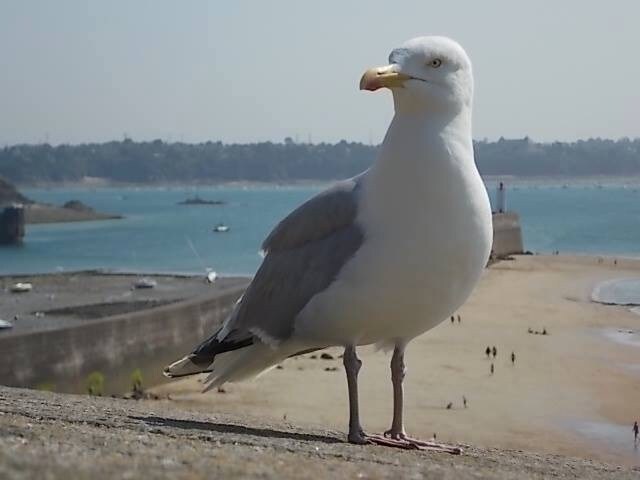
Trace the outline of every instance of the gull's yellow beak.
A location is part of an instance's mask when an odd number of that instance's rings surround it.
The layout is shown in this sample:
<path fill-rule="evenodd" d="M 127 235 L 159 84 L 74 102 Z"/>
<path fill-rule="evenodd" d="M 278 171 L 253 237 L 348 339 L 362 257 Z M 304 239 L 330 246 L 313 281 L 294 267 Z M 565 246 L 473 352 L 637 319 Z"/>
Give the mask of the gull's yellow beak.
<path fill-rule="evenodd" d="M 365 90 L 374 91 L 382 87 L 391 88 L 402 87 L 405 81 L 411 78 L 411 77 L 397 71 L 398 65 L 392 64 L 387 66 L 371 68 L 364 73 L 360 81 L 360 90 Z"/>

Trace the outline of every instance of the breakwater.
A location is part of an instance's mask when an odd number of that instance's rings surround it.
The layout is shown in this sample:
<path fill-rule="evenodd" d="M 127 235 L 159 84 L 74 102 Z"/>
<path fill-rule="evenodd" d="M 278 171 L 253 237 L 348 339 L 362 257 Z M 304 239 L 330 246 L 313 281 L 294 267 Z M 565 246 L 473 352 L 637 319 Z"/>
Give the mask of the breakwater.
<path fill-rule="evenodd" d="M 523 253 L 524 249 L 522 231 L 519 215 L 514 212 L 493 213 L 493 238 L 492 257 L 503 257 L 507 255 Z"/>
<path fill-rule="evenodd" d="M 89 375 L 103 379 L 103 394 L 120 393 L 130 390 L 133 373 L 138 370 L 147 386 L 159 383 L 163 380 L 161 372 L 163 366 L 174 360 L 211 333 L 226 317 L 246 285 L 237 285 L 218 292 L 160 307 L 114 316 L 80 325 L 53 330 L 33 332 L 0 337 L 0 385 L 46 389 L 64 392 L 81 393 L 87 392 Z"/>

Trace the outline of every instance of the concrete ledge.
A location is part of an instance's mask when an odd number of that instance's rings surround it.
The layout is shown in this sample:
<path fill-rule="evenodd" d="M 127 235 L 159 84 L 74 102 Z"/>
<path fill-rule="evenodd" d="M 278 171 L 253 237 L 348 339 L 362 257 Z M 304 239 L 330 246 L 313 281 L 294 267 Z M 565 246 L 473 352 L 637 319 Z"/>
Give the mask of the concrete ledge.
<path fill-rule="evenodd" d="M 193 347 L 221 323 L 246 286 L 232 287 L 214 295 L 210 294 L 170 305 L 111 317 L 83 325 L 53 330 L 0 337 L 0 384 L 11 386 L 44 388 L 67 392 L 86 392 L 86 378 L 91 372 L 98 371 L 105 377 L 105 393 L 121 393 L 131 388 L 131 373 L 136 369 L 141 369 L 145 385 L 157 384 L 162 381 L 161 367 Z"/>
<path fill-rule="evenodd" d="M 137 401 L 50 393 L 0 387 L 0 479 L 78 479 L 97 480 L 119 478 L 184 479 L 314 479 L 330 478 L 334 480 L 361 478 L 389 479 L 404 478 L 435 479 L 456 479 L 537 480 L 545 478 L 579 479 L 583 480 L 638 479 L 639 470 L 562 456 L 464 446 L 464 454 L 459 456 L 425 451 L 411 451 L 368 445 L 344 444 L 344 433 L 318 428 L 295 428 L 283 422 L 252 418 L 250 411 L 240 417 L 217 413 L 205 414 L 183 409 L 169 401 Z M 309 418 L 317 422 L 317 415 L 310 411 Z"/>

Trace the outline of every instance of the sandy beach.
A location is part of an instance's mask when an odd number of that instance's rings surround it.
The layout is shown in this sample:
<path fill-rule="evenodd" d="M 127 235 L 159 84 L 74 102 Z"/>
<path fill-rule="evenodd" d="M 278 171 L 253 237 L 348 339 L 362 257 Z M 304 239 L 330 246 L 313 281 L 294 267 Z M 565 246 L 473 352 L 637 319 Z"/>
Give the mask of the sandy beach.
<path fill-rule="evenodd" d="M 640 276 L 640 261 L 608 258 L 551 256 L 521 256 L 509 261 L 502 261 L 489 268 L 472 297 L 460 311 L 461 323 L 448 321 L 413 341 L 407 349 L 406 412 L 407 431 L 414 435 L 464 443 L 482 446 L 561 454 L 630 465 L 640 465 L 640 455 L 634 447 L 631 426 L 640 415 L 640 347 L 626 337 L 640 330 L 640 317 L 626 307 L 601 305 L 589 301 L 593 287 L 604 280 Z M 171 397 L 164 401 L 192 411 L 239 415 L 245 413 L 273 422 L 344 430 L 347 422 L 347 396 L 339 349 L 329 349 L 332 359 L 321 359 L 319 353 L 293 359 L 250 383 L 225 385 L 225 393 L 200 394 L 202 378 L 191 378 L 156 387 L 153 392 Z M 362 416 L 365 429 L 371 432 L 386 430 L 391 416 L 391 390 L 388 368 L 389 355 L 365 346 L 359 350 L 364 365 L 360 375 Z M 485 348 L 497 346 L 497 359 L 486 359 Z M 529 334 L 527 330 L 538 331 L 547 330 L 548 335 Z M 510 362 L 511 351 L 516 355 L 515 366 Z M 463 407 L 463 395 L 468 399 L 468 408 Z M 494 363 L 495 373 L 490 375 L 490 363 Z"/>

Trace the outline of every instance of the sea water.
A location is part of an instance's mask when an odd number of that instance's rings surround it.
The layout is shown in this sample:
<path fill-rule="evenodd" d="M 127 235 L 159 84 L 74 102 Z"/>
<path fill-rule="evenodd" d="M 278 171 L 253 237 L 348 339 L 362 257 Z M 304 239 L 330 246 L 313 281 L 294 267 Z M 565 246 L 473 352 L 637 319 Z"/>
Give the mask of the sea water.
<path fill-rule="evenodd" d="M 261 262 L 259 251 L 262 240 L 283 216 L 327 185 L 306 186 L 222 186 L 26 189 L 23 193 L 37 201 L 61 205 L 70 199 L 77 199 L 101 212 L 124 215 L 125 219 L 61 224 L 28 225 L 24 245 L 20 247 L 0 247 L 0 273 L 32 273 L 86 269 L 126 270 L 152 272 L 183 272 L 202 273 L 209 267 L 222 274 L 253 274 Z M 510 188 L 507 192 L 507 208 L 521 214 L 525 249 L 542 253 L 549 252 L 614 255 L 640 257 L 640 191 L 620 185 L 603 186 L 586 184 L 569 186 L 537 184 L 533 183 Z M 177 203 L 195 195 L 210 200 L 220 200 L 226 203 L 220 206 L 202 205 L 184 206 Z M 231 229 L 225 233 L 213 233 L 213 227 L 219 223 L 227 224 Z M 495 185 L 489 183 L 489 193 L 495 198 Z"/>
<path fill-rule="evenodd" d="M 591 297 L 593 301 L 606 304 L 611 304 L 631 306 L 637 307 L 640 306 L 640 278 L 622 278 L 618 279 L 613 279 L 602 282 L 594 288 Z"/>

